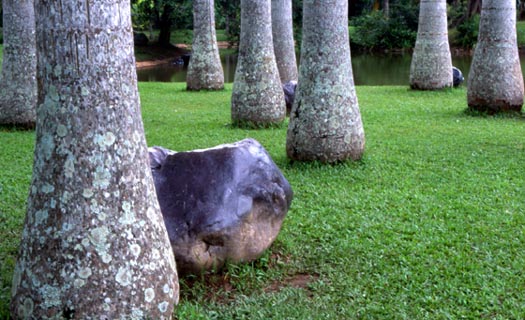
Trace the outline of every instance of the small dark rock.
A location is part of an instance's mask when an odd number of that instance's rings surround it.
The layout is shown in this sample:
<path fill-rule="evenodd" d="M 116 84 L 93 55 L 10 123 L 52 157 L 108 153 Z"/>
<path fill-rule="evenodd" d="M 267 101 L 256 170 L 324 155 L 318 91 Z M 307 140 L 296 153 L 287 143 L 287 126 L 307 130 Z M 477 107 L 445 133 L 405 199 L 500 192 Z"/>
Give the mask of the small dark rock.
<path fill-rule="evenodd" d="M 453 85 L 454 87 L 458 87 L 460 85 L 464 82 L 464 78 L 462 73 L 461 70 L 456 67 L 453 67 Z"/>
<path fill-rule="evenodd" d="M 184 152 L 173 152 L 160 147 L 150 148 L 149 152 L 152 171 L 158 198 L 177 264 L 177 268 L 180 274 L 197 274 L 203 271 L 221 268 L 226 261 L 237 262 L 247 262 L 258 258 L 272 243 L 278 235 L 282 223 L 291 204 L 293 193 L 289 184 L 264 148 L 254 139 L 246 139 L 236 143 L 221 145 L 214 148 Z"/>
<path fill-rule="evenodd" d="M 290 81 L 283 84 L 283 88 L 285 99 L 287 113 L 289 116 L 294 101 L 296 89 L 297 87 L 297 81 Z"/>
<path fill-rule="evenodd" d="M 134 32 L 134 44 L 137 46 L 144 46 L 148 45 L 149 41 L 148 37 L 143 33 Z"/>

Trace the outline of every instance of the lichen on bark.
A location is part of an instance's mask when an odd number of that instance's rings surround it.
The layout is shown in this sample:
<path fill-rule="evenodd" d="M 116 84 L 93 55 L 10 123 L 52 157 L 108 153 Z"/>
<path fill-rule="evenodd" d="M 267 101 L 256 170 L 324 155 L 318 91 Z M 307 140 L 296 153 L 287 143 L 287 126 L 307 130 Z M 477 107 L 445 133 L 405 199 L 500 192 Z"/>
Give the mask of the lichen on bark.
<path fill-rule="evenodd" d="M 286 150 L 289 158 L 304 161 L 318 160 L 324 162 L 335 162 L 350 159 L 356 160 L 361 158 L 364 151 L 365 139 L 363 126 L 354 85 L 350 53 L 348 30 L 347 1 L 343 0 L 322 1 L 318 0 L 305 0 L 303 15 L 303 35 L 298 86 L 295 100 L 292 109 L 287 133 Z"/>
<path fill-rule="evenodd" d="M 420 4 L 418 32 L 411 63 L 410 74 L 410 85 L 412 89 L 425 90 L 435 90 L 452 87 L 453 81 L 453 74 L 450 49 L 448 39 L 447 8 L 447 4 L 445 0 L 422 0 Z"/>
<path fill-rule="evenodd" d="M 12 318 L 26 318 L 169 319 L 178 300 L 178 286 L 175 262 L 158 204 L 151 175 L 138 98 L 129 2 L 124 0 L 84 1 L 53 1 L 37 0 L 35 4 L 37 39 L 39 91 L 33 176 L 19 254 L 13 278 L 11 312 Z"/>
<path fill-rule="evenodd" d="M 282 123 L 286 114 L 284 96 L 275 59 L 273 45 L 271 21 L 271 0 L 241 0 L 241 34 L 238 60 L 233 87 L 231 103 L 232 121 L 234 125 L 270 126 L 276 124 Z"/>
<path fill-rule="evenodd" d="M 467 99 L 469 108 L 478 111 L 492 113 L 514 111 L 521 111 L 524 97 L 524 84 L 517 44 L 516 21 L 516 2 L 512 0 L 483 0 L 482 5 L 478 38 L 467 82 Z"/>
<path fill-rule="evenodd" d="M 214 0 L 193 0 L 193 24 L 194 26 L 193 31 L 192 54 L 188 67 L 187 78 L 187 90 L 220 90 L 224 88 L 224 78 L 216 37 L 214 7 Z"/>

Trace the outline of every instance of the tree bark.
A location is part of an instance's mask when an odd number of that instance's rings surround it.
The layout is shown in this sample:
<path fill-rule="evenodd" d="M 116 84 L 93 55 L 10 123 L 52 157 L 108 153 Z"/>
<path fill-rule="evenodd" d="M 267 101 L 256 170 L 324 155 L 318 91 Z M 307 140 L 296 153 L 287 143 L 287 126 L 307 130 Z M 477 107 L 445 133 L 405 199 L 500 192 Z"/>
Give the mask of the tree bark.
<path fill-rule="evenodd" d="M 410 85 L 412 89 L 425 90 L 436 90 L 451 87 L 453 83 L 453 75 L 450 49 L 448 41 L 447 12 L 447 7 L 446 0 L 421 0 L 420 6 L 418 32 L 411 63 L 410 76 Z"/>
<path fill-rule="evenodd" d="M 159 28 L 160 26 L 158 42 L 159 46 L 166 47 L 171 47 L 171 27 L 172 29 L 171 15 L 173 8 L 168 3 L 162 7 L 162 12 L 159 17 Z"/>
<path fill-rule="evenodd" d="M 216 37 L 215 23 L 214 4 L 214 0 L 193 0 L 193 7 L 194 18 L 193 23 L 193 35 L 192 54 L 188 68 L 187 77 L 187 90 L 199 90 L 203 89 L 212 90 L 220 90 L 224 88 L 224 76 L 219 53 Z"/>
<path fill-rule="evenodd" d="M 492 113 L 510 111 L 521 111 L 524 97 L 524 86 L 517 44 L 516 21 L 516 2 L 512 0 L 483 0 L 482 7 L 477 46 L 476 46 L 468 78 L 467 93 L 468 105 L 470 109 Z"/>
<path fill-rule="evenodd" d="M 348 0 L 303 0 L 303 36 L 301 52 L 301 61 L 297 93 L 290 116 L 290 121 L 287 134 L 286 148 L 288 157 L 295 160 L 319 160 L 323 162 L 336 162 L 350 158 L 354 160 L 360 159 L 364 150 L 365 140 L 363 127 L 354 85 L 349 44 L 347 7 Z"/>
<path fill-rule="evenodd" d="M 283 91 L 280 80 L 275 58 L 273 45 L 271 19 L 271 0 L 241 0 L 241 36 L 239 50 L 238 62 L 236 70 L 231 103 L 232 117 L 233 124 L 242 126 L 246 125 L 260 127 L 281 123 L 285 117 L 286 110 Z"/>
<path fill-rule="evenodd" d="M 272 0 L 272 28 L 274 51 L 281 81 L 283 83 L 291 81 L 297 81 L 298 74 L 293 33 L 292 8 L 292 0 Z"/>
<path fill-rule="evenodd" d="M 139 319 L 170 319 L 178 297 L 178 285 L 174 257 L 160 211 L 152 179 L 141 116 L 137 86 L 129 0 L 94 1 L 75 0 L 67 1 L 37 0 L 35 5 L 37 38 L 39 93 L 33 175 L 19 254 L 13 278 L 11 312 L 12 318 Z"/>
<path fill-rule="evenodd" d="M 36 119 L 37 89 L 36 72 L 36 53 L 35 24 L 33 0 L 2 0 L 3 14 L 3 28 L 4 40 L 2 71 L 0 77 L 0 124 L 17 125 L 28 127 L 34 127 Z"/>

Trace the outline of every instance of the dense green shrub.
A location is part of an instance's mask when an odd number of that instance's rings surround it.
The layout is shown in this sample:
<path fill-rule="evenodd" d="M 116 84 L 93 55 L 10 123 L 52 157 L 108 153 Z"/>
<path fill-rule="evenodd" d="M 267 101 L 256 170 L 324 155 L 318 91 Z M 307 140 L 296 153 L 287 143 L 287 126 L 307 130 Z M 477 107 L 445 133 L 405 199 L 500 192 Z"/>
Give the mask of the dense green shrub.
<path fill-rule="evenodd" d="M 351 40 L 352 49 L 365 50 L 392 49 L 399 49 L 410 48 L 414 46 L 417 34 L 418 16 L 418 10 L 417 5 L 409 4 L 392 5 L 390 12 L 390 16 L 386 17 L 381 11 L 374 11 L 368 14 L 353 19 L 352 23 L 355 27 L 355 32 L 354 36 Z"/>
<path fill-rule="evenodd" d="M 452 45 L 457 46 L 464 48 L 473 48 L 477 41 L 479 26 L 479 15 L 475 15 L 472 17 L 464 20 L 457 25 L 455 35 L 452 40 Z"/>

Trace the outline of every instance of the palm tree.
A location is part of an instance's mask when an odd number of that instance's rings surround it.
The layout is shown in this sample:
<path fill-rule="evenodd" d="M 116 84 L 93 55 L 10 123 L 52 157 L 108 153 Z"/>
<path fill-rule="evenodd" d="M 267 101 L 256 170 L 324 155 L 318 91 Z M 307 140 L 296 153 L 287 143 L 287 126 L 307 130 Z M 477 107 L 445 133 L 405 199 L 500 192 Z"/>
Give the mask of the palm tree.
<path fill-rule="evenodd" d="M 420 6 L 418 32 L 410 69 L 410 85 L 412 89 L 427 90 L 432 90 L 441 89 L 452 86 L 453 82 L 453 76 L 451 56 L 448 40 L 447 9 L 447 5 L 446 0 L 421 0 Z"/>
<path fill-rule="evenodd" d="M 517 45 L 516 22 L 516 0 L 483 0 L 482 5 L 478 38 L 469 74 L 467 86 L 468 107 L 474 110 L 492 113 L 510 111 L 521 111 L 524 97 L 524 85 Z"/>
<path fill-rule="evenodd" d="M 290 116 L 290 121 L 287 134 L 286 148 L 288 157 L 297 160 L 319 160 L 325 162 L 335 162 L 350 158 L 354 160 L 360 159 L 364 150 L 365 140 L 363 127 L 353 80 L 348 31 L 348 0 L 309 0 L 303 2 L 303 35 L 301 53 L 301 61 L 297 93 Z"/>
<path fill-rule="evenodd" d="M 2 0 L 3 14 L 3 24 L 4 44 L 2 70 L 0 77 L 0 124 L 17 125 L 28 127 L 34 127 L 36 116 L 37 93 L 36 70 L 35 20 L 34 15 L 33 0 Z"/>
<path fill-rule="evenodd" d="M 40 87 L 33 175 L 19 254 L 14 273 L 11 306 L 11 317 L 29 319 L 57 318 L 152 319 L 171 318 L 173 307 L 179 297 L 174 257 L 160 211 L 152 179 L 141 117 L 136 78 L 130 8 L 128 0 L 102 1 L 71 0 L 59 1 L 35 0 L 38 64 L 38 76 Z"/>
<path fill-rule="evenodd" d="M 238 60 L 233 88 L 231 103 L 232 121 L 234 125 L 267 126 L 280 123 L 284 120 L 286 111 L 284 96 L 275 59 L 272 36 L 271 13 L 271 0 L 241 0 L 241 34 Z"/>
<path fill-rule="evenodd" d="M 282 84 L 291 81 L 297 81 L 298 76 L 297 66 L 293 33 L 292 8 L 292 0 L 272 0 L 272 29 L 274 50 L 280 77 Z"/>
<path fill-rule="evenodd" d="M 199 90 L 203 89 L 214 90 L 220 90 L 224 88 L 224 78 L 216 37 L 214 7 L 214 0 L 193 0 L 193 6 L 194 24 L 193 35 L 192 54 L 187 73 L 187 90 Z"/>

